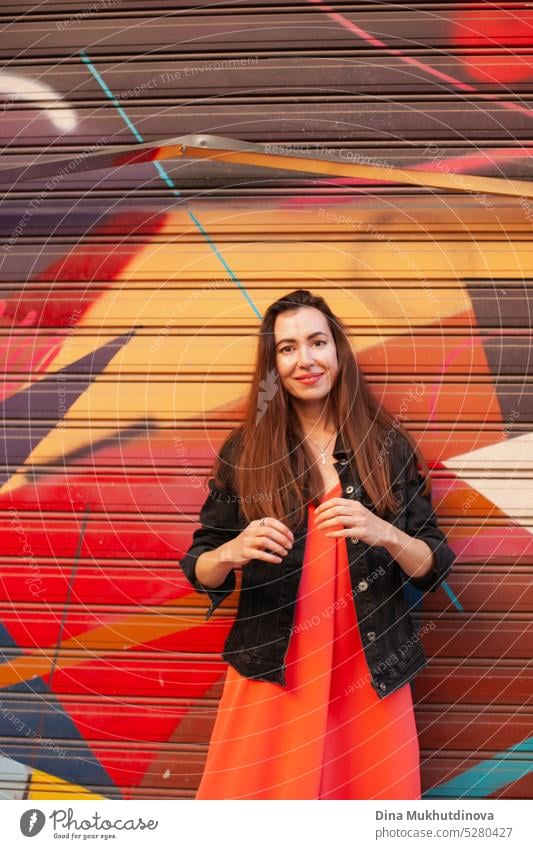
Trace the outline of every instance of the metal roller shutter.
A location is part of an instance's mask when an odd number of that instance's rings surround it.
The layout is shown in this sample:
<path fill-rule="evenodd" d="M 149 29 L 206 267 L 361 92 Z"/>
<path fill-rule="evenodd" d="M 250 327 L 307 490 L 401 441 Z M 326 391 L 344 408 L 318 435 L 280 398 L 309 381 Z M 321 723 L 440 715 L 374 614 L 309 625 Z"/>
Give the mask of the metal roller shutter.
<path fill-rule="evenodd" d="M 240 416 L 239 401 L 250 377 L 256 329 L 268 303 L 300 285 L 322 294 L 349 325 L 353 346 L 376 392 L 418 437 L 427 460 L 434 465 L 434 503 L 459 561 L 447 585 L 422 601 L 417 617 L 431 662 L 414 684 L 425 798 L 527 798 L 533 796 L 532 737 L 533 414 L 530 378 L 533 196 L 510 191 L 510 181 L 532 180 L 533 14 L 530 3 L 397 3 L 173 2 L 159 0 L 154 10 L 135 0 L 43 3 L 3 2 L 0 48 L 0 167 L 11 169 L 60 157 L 56 177 L 17 180 L 1 189 L 0 336 L 4 353 L 0 616 L 0 795 L 9 798 L 193 798 L 201 774 L 225 669 L 218 653 L 235 611 L 235 596 L 205 625 L 205 601 L 187 586 L 176 562 L 191 541 L 213 452 Z M 271 152 L 390 167 L 390 177 L 380 181 L 265 168 L 219 160 L 178 159 L 82 172 L 68 166 L 87 154 L 201 132 L 271 146 Z M 429 174 L 455 174 L 455 189 L 432 188 Z M 396 168 L 427 173 L 419 186 L 402 182 Z M 467 190 L 468 174 L 485 179 L 480 190 Z M 509 193 L 494 193 L 493 177 L 509 184 Z"/>

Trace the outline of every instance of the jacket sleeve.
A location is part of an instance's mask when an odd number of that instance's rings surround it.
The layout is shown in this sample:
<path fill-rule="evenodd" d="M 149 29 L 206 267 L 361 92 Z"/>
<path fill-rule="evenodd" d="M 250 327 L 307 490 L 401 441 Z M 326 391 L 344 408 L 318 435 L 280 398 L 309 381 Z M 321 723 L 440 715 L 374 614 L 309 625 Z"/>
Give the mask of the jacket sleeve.
<path fill-rule="evenodd" d="M 206 593 L 211 600 L 211 604 L 206 614 L 206 621 L 218 606 L 235 588 L 236 584 L 235 569 L 230 571 L 222 584 L 217 587 L 207 587 L 200 583 L 196 575 L 196 561 L 203 552 L 212 550 L 227 542 L 239 534 L 237 519 L 237 497 L 229 490 L 221 490 L 214 485 L 214 478 L 208 478 L 209 493 L 200 511 L 199 518 L 200 526 L 194 531 L 191 544 L 188 550 L 179 562 L 182 571 L 195 590 Z"/>
<path fill-rule="evenodd" d="M 405 532 L 413 537 L 421 539 L 426 542 L 434 553 L 434 560 L 430 572 L 419 578 L 410 577 L 404 572 L 403 580 L 422 592 L 430 591 L 434 592 L 446 578 L 457 556 L 447 543 L 446 537 L 439 527 L 437 518 L 433 508 L 430 495 L 421 495 L 424 487 L 424 479 L 416 468 L 415 456 L 409 444 L 407 448 L 406 499 L 406 525 Z"/>

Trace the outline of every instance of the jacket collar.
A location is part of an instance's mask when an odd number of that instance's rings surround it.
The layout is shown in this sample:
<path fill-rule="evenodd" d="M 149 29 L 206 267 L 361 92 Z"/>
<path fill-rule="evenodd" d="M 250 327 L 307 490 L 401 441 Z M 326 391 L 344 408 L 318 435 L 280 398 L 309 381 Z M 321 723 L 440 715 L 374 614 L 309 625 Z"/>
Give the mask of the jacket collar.
<path fill-rule="evenodd" d="M 351 457 L 354 455 L 354 450 L 350 448 L 345 445 L 342 439 L 342 435 L 339 430 L 333 451 L 334 458 Z"/>

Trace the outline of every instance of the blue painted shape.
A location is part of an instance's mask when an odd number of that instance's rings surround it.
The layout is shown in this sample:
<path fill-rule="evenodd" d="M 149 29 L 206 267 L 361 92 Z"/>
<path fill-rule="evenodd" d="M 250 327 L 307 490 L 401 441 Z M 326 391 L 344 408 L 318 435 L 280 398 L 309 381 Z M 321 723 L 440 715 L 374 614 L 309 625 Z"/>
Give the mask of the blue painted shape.
<path fill-rule="evenodd" d="M 422 605 L 424 594 L 407 581 L 404 581 L 402 588 L 403 594 L 410 610 L 414 610 L 418 612 Z"/>
<path fill-rule="evenodd" d="M 85 741 L 76 725 L 62 706 L 57 696 L 51 692 L 41 677 L 0 690 L 0 736 L 7 740 L 2 745 L 2 754 L 32 769 L 38 769 L 64 780 L 84 786 L 107 787 L 113 788 L 114 797 L 119 791 L 115 783 Z M 12 698 L 15 693 L 27 694 L 29 698 Z M 75 740 L 75 749 L 67 749 L 71 740 Z M 42 697 L 36 701 L 37 693 Z M 55 745 L 59 751 L 52 751 Z"/>
<path fill-rule="evenodd" d="M 402 588 L 405 599 L 410 609 L 418 611 L 422 604 L 425 593 L 419 590 L 407 581 L 405 581 Z M 464 609 L 459 600 L 448 583 L 445 580 L 441 585 L 454 605 L 459 611 L 464 612 Z"/>
<path fill-rule="evenodd" d="M 22 650 L 18 648 L 18 646 L 7 629 L 4 624 L 0 622 L 0 664 L 10 662 L 13 658 L 23 654 Z M 4 648 L 9 648 L 10 650 L 9 654 L 5 654 L 2 650 Z"/>

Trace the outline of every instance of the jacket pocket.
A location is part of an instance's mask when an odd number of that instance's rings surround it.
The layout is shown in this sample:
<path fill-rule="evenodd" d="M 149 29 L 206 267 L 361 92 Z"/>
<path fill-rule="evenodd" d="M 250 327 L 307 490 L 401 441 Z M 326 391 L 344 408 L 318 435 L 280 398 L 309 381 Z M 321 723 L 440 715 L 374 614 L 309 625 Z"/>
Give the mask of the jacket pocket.
<path fill-rule="evenodd" d="M 404 531 L 406 527 L 406 497 L 405 486 L 402 482 L 391 486 L 391 492 L 397 503 L 397 508 L 394 510 L 386 509 L 383 518 L 387 521 Z M 374 504 L 364 489 L 362 489 L 360 500 L 363 505 L 372 512 L 376 511 Z"/>
<path fill-rule="evenodd" d="M 397 508 L 393 511 L 387 511 L 385 518 L 392 524 L 393 524 L 401 530 L 405 530 L 407 521 L 406 514 L 406 508 L 405 487 L 401 484 L 396 484 L 391 487 L 391 492 L 397 503 Z"/>

